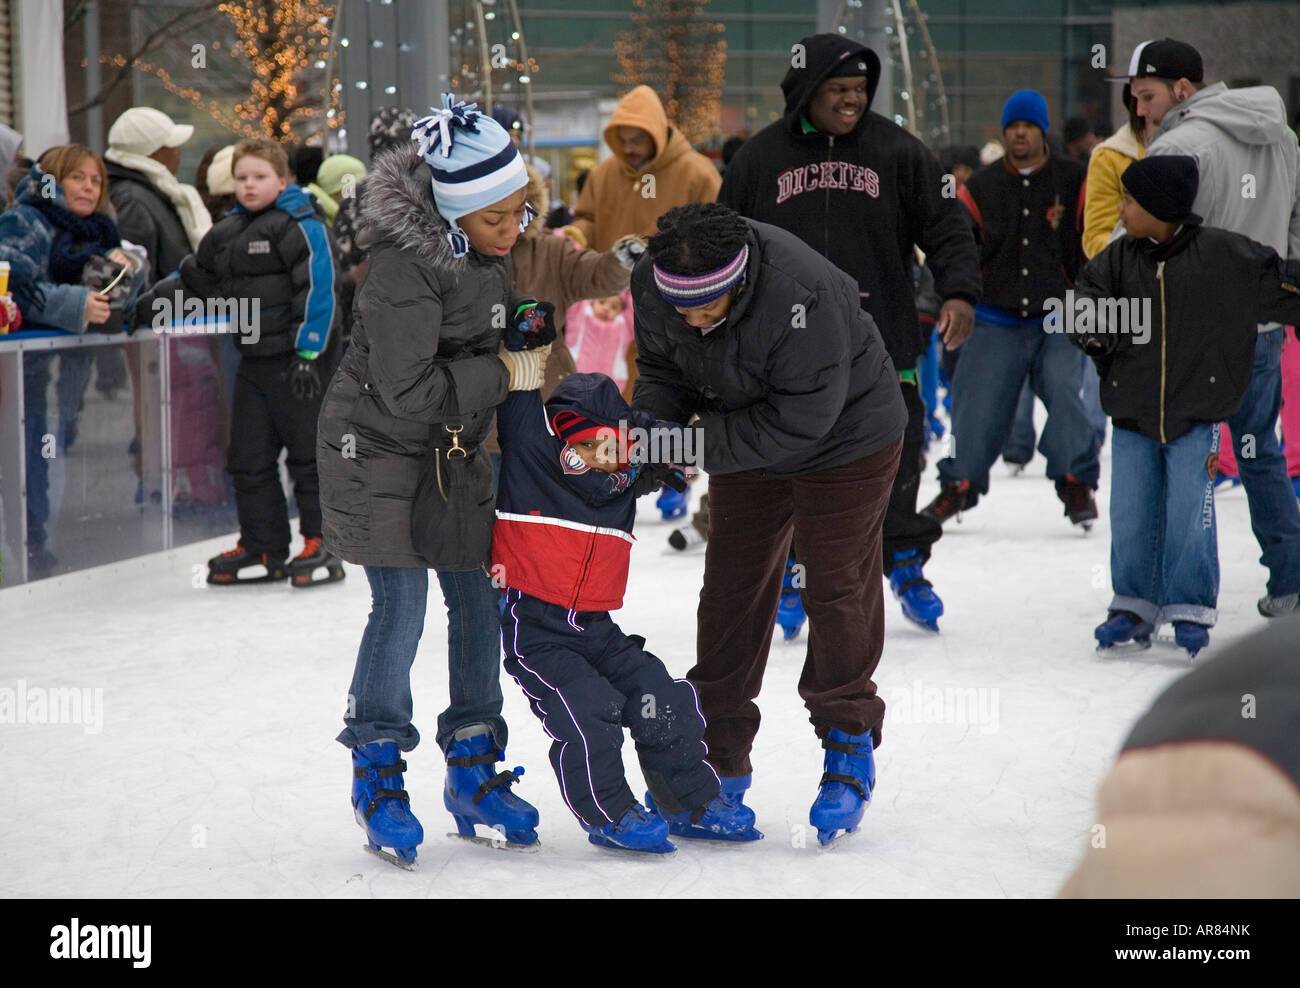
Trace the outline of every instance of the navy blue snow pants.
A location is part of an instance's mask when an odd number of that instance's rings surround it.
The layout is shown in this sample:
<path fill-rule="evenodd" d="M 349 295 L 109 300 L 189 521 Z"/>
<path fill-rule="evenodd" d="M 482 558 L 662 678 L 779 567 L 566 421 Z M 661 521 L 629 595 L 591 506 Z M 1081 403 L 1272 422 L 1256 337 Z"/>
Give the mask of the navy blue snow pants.
<path fill-rule="evenodd" d="M 621 756 L 624 727 L 630 731 L 650 794 L 664 813 L 688 812 L 710 803 L 720 790 L 720 782 L 705 760 L 704 723 L 693 686 L 684 679 L 673 679 L 661 661 L 644 649 L 644 638 L 624 634 L 606 612 L 578 612 L 508 589 L 502 616 L 505 668 L 527 694 L 532 709 L 553 741 L 549 756 L 567 806 L 587 828 L 618 821 L 638 801 L 627 784 Z"/>

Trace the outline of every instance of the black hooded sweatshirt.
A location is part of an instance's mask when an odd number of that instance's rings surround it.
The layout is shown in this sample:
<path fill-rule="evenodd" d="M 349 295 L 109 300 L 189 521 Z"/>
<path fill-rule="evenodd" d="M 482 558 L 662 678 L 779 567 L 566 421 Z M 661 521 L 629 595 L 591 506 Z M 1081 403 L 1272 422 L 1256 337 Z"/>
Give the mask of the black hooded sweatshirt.
<path fill-rule="evenodd" d="M 967 216 L 955 196 L 945 197 L 944 175 L 936 159 L 920 141 L 882 115 L 867 110 L 851 133 L 841 136 L 823 134 L 804 124 L 805 108 L 823 81 L 848 59 L 857 58 L 866 64 L 868 105 L 875 94 L 881 70 L 878 56 L 865 46 L 836 35 L 822 34 L 802 39 L 804 67 L 789 69 L 781 85 L 786 98 L 786 114 L 744 143 L 728 167 L 717 199 L 745 216 L 789 230 L 858 281 L 863 307 L 872 315 L 896 368 L 912 369 L 925 348 L 914 299 L 913 245 L 926 252 L 940 298 L 978 302 L 981 290 L 979 256 Z"/>

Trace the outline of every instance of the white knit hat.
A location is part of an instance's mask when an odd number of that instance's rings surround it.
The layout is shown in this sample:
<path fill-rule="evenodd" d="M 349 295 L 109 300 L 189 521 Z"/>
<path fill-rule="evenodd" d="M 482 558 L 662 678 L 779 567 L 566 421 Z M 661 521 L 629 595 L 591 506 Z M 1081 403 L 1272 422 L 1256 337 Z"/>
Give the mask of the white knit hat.
<path fill-rule="evenodd" d="M 162 147 L 174 148 L 181 146 L 193 136 L 194 127 L 186 124 L 177 125 L 163 112 L 147 107 L 132 107 L 121 114 L 111 127 L 108 136 L 108 146 L 122 151 L 148 156 Z"/>

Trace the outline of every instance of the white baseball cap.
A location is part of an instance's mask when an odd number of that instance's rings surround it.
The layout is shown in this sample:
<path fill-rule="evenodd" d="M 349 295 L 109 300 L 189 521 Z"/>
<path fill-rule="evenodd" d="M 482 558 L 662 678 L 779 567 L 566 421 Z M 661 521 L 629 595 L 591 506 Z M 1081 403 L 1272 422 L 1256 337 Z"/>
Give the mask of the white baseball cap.
<path fill-rule="evenodd" d="M 191 125 L 174 123 L 165 113 L 148 107 L 132 107 L 121 114 L 113 124 L 108 135 L 108 146 L 127 152 L 148 155 L 163 147 L 173 148 L 181 146 L 192 137 L 194 129 Z"/>

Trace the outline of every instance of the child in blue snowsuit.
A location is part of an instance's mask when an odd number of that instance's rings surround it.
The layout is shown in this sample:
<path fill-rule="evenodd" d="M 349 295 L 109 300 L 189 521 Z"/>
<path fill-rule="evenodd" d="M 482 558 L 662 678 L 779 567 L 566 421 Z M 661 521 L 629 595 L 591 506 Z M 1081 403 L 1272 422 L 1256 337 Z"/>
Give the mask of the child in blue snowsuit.
<path fill-rule="evenodd" d="M 506 588 L 502 617 L 505 669 L 519 683 L 553 743 L 549 754 L 565 801 L 595 845 L 666 854 L 674 849 L 667 834 L 725 840 L 756 840 L 752 811 L 720 793 L 720 781 L 705 759 L 704 723 L 692 684 L 672 677 L 640 636 L 624 634 L 607 613 L 623 605 L 637 495 L 651 492 L 658 482 L 681 483 L 681 476 L 662 464 L 628 465 L 627 443 L 619 443 L 619 422 L 648 427 L 648 417 L 629 408 L 612 379 L 602 374 L 574 374 L 563 380 L 544 406 L 539 391 L 512 391 L 497 412 L 502 461 L 492 553 L 494 578 Z M 625 780 L 620 750 L 625 726 L 632 734 L 649 791 L 649 811 L 637 801 Z"/>

